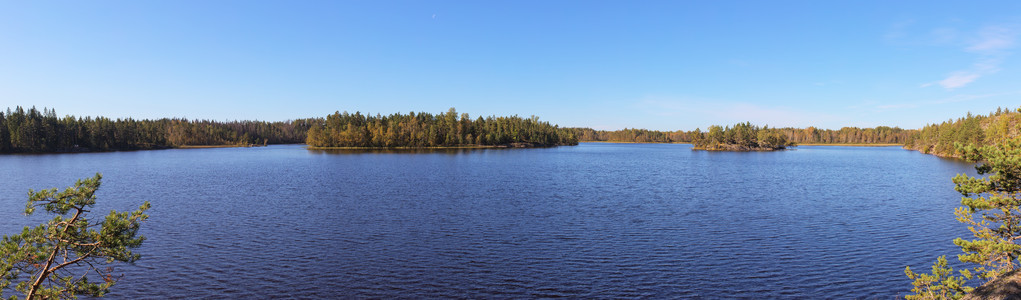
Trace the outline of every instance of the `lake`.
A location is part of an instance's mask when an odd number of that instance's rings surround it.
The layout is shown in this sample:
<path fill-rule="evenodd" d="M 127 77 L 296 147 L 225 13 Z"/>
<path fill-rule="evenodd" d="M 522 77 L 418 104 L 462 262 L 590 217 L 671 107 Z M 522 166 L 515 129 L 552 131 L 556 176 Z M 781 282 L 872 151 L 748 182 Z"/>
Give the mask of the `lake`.
<path fill-rule="evenodd" d="M 112 289 L 113 298 L 315 298 L 338 297 L 381 298 L 534 298 L 547 297 L 622 298 L 896 298 L 911 289 L 903 267 L 926 272 L 937 256 L 961 253 L 950 241 L 968 232 L 952 215 L 960 200 L 949 178 L 959 173 L 974 174 L 973 165 L 892 147 L 846 147 L 804 146 L 790 152 L 691 152 L 690 145 L 585 143 L 578 146 L 553 148 L 414 151 L 315 151 L 296 144 L 251 148 L 186 149 L 78 154 L 0 155 L 0 233 L 11 234 L 49 218 L 43 212 L 31 217 L 22 216 L 27 190 L 70 186 L 77 179 L 104 173 L 94 219 L 111 209 L 130 210 L 147 200 L 153 203 L 142 232 L 148 239 L 138 251 L 143 257 L 136 264 L 116 267 L 123 277 Z"/>

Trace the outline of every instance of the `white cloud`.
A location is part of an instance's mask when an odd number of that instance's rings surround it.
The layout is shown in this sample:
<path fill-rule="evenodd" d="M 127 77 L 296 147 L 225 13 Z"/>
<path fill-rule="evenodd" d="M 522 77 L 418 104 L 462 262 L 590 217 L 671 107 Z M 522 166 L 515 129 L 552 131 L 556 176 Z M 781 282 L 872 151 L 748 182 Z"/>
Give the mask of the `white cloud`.
<path fill-rule="evenodd" d="M 962 87 L 974 81 L 980 77 L 980 75 L 976 73 L 966 72 L 955 72 L 945 79 L 938 81 L 939 85 L 947 89 L 954 89 Z"/>
<path fill-rule="evenodd" d="M 950 72 L 945 79 L 934 82 L 925 83 L 919 86 L 923 88 L 937 84 L 948 90 L 961 88 L 975 81 L 983 76 L 990 75 L 998 72 L 1005 58 L 1011 54 L 1008 50 L 1014 47 L 1017 31 L 1001 26 L 988 26 L 979 30 L 976 37 L 969 41 L 963 51 L 979 54 L 977 61 L 968 69 Z M 944 37 L 948 37 L 948 34 L 940 34 Z"/>
<path fill-rule="evenodd" d="M 985 57 L 973 64 L 973 69 L 977 71 L 991 74 L 992 73 L 998 72 L 1003 61 L 1003 57 Z"/>
<path fill-rule="evenodd" d="M 875 112 L 885 112 L 890 110 L 905 109 L 910 109 L 922 107 L 926 107 L 935 105 L 951 103 L 965 102 L 994 97 L 1020 95 L 1021 91 L 1011 91 L 1011 92 L 976 94 L 959 94 L 944 98 L 912 102 L 875 105 Z"/>
<path fill-rule="evenodd" d="M 1013 47 L 1016 34 L 1011 30 L 1005 27 L 997 26 L 988 26 L 979 31 L 979 38 L 974 41 L 966 50 L 971 52 L 984 53 L 995 52 L 1008 49 Z"/>

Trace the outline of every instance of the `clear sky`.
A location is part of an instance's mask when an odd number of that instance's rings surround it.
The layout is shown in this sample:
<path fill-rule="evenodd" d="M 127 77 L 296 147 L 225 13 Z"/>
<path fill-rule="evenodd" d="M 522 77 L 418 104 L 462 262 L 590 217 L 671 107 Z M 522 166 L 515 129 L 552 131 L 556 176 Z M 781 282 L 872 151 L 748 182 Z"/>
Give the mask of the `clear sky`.
<path fill-rule="evenodd" d="M 1021 1 L 547 1 L 36 1 L 0 0 L 0 107 L 30 106 L 55 108 L 60 115 L 149 118 L 180 117 L 221 120 L 254 119 L 271 121 L 322 116 L 337 111 L 387 114 L 408 111 L 444 112 L 451 107 L 472 115 L 535 115 L 555 124 L 603 129 L 642 128 L 658 130 L 689 130 L 746 121 L 762 125 L 830 128 L 888 126 L 915 128 L 965 115 L 1021 106 L 1021 57 L 1015 55 L 1021 30 Z"/>

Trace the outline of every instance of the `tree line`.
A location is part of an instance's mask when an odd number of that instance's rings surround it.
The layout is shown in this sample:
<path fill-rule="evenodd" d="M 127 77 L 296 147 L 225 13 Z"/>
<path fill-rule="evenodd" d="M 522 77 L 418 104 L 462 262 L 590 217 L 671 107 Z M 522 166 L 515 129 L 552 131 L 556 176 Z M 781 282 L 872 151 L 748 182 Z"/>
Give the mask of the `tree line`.
<path fill-rule="evenodd" d="M 20 106 L 0 113 L 0 153 L 98 151 L 159 149 L 195 145 L 259 145 L 283 143 L 302 143 L 312 120 L 299 120 L 282 122 L 240 121 L 221 122 L 206 120 L 171 119 L 167 118 L 155 120 L 113 119 L 102 117 L 76 117 L 72 116 L 58 117 L 54 109 L 37 110 L 34 106 L 26 110 Z"/>
<path fill-rule="evenodd" d="M 473 119 L 467 114 L 458 114 L 455 108 L 451 108 L 448 112 L 435 115 L 423 112 L 417 113 L 367 116 L 357 112 L 353 114 L 336 112 L 323 119 L 317 119 L 308 131 L 306 144 L 313 147 L 377 147 L 381 148 L 402 147 L 413 147 L 497 146 L 518 147 L 576 145 L 578 141 L 573 132 L 543 121 L 539 121 L 538 117 L 523 118 L 518 116 L 477 118 Z"/>
<path fill-rule="evenodd" d="M 337 112 L 324 118 L 312 118 L 281 122 L 192 120 L 177 118 L 166 118 L 154 120 L 114 119 L 103 117 L 58 117 L 54 109 L 19 108 L 0 111 L 0 153 L 92 151 L 158 149 L 196 145 L 257 145 L 291 143 L 304 143 L 316 147 L 381 147 L 521 146 L 573 145 L 580 141 L 634 142 L 643 143 L 692 143 L 710 141 L 705 136 L 714 131 L 712 126 L 706 131 L 660 131 L 630 128 L 616 131 L 596 130 L 589 128 L 561 128 L 533 117 L 480 117 L 473 119 L 466 114 L 458 114 L 455 109 L 439 114 L 417 113 L 370 116 Z M 1017 125 L 1021 123 L 1021 113 L 1003 108 L 987 115 L 973 115 L 926 126 L 918 131 L 884 126 L 872 128 L 845 127 L 838 130 L 807 128 L 759 128 L 754 135 L 755 144 L 759 142 L 758 131 L 764 130 L 777 139 L 796 144 L 902 144 L 907 148 L 941 156 L 960 156 L 953 144 L 990 145 L 1019 134 Z M 724 136 L 725 141 L 751 146 L 751 139 L 738 140 Z M 729 126 L 718 129 L 727 135 Z"/>
<path fill-rule="evenodd" d="M 769 128 L 769 131 L 781 135 L 789 142 L 800 144 L 905 144 L 916 130 L 907 130 L 896 127 L 879 126 L 874 128 L 844 127 L 838 130 L 820 129 L 814 127 L 800 128 L 785 127 L 781 128 Z M 581 142 L 595 142 L 599 141 L 610 142 L 666 143 L 694 143 L 703 132 L 699 129 L 692 131 L 657 131 L 642 129 L 626 129 L 613 131 L 597 130 L 589 128 L 569 128 Z"/>
<path fill-rule="evenodd" d="M 956 255 L 959 261 L 966 264 L 966 268 L 955 270 L 949 264 L 945 256 L 938 257 L 931 269 L 932 273 L 916 273 L 906 266 L 905 273 L 912 281 L 912 294 L 906 295 L 905 299 L 1003 299 L 1015 294 L 1021 260 L 1021 246 L 1017 242 L 1021 237 L 1021 192 L 1021 136 L 1018 122 L 1021 118 L 1021 109 L 1014 111 L 1001 109 L 986 116 L 968 114 L 966 117 L 927 126 L 918 132 L 911 146 L 932 154 L 958 157 L 976 163 L 976 177 L 961 173 L 954 177 L 955 191 L 962 193 L 961 206 L 955 209 L 956 220 L 966 225 L 971 234 L 970 238 L 957 237 L 953 241 L 963 253 Z M 970 285 L 974 283 L 983 283 L 978 288 Z"/>
<path fill-rule="evenodd" d="M 595 130 L 591 128 L 566 128 L 577 137 L 579 141 L 588 142 L 598 141 L 611 142 L 642 143 L 664 143 L 687 142 L 691 142 L 691 132 L 681 131 L 658 131 L 643 129 L 632 129 L 626 128 L 622 130 L 611 131 L 601 130 Z"/>
<path fill-rule="evenodd" d="M 964 153 L 954 144 L 983 146 L 994 145 L 1021 134 L 1021 130 L 1018 126 L 1021 122 L 1021 109 L 1014 110 L 998 108 L 996 112 L 992 112 L 987 115 L 974 115 L 970 112 L 964 117 L 949 120 L 936 124 L 930 124 L 912 134 L 905 144 L 905 148 L 916 150 L 924 153 L 947 157 L 961 157 Z"/>
<path fill-rule="evenodd" d="M 753 125 L 749 122 L 744 123 L 739 123 L 733 126 L 722 127 L 717 125 L 710 126 L 708 132 L 703 133 L 697 128 L 693 135 L 693 149 L 705 150 L 743 151 L 758 150 L 782 150 L 789 146 L 795 146 L 795 143 L 789 142 L 783 132 L 765 127 L 761 127 Z"/>
<path fill-rule="evenodd" d="M 537 146 L 576 145 L 577 140 L 573 132 L 540 120 L 536 117 L 524 118 L 516 116 L 471 119 L 467 114 L 459 114 L 452 108 L 446 113 L 439 114 L 419 113 L 367 116 L 360 113 L 335 113 L 323 118 L 312 118 L 280 122 L 191 120 L 179 118 L 166 118 L 154 120 L 114 119 L 103 117 L 58 117 L 54 109 L 24 108 L 20 106 L 0 112 L 0 153 L 29 153 L 160 149 L 186 146 L 227 145 L 243 146 L 291 143 L 305 143 L 314 147 L 423 147 L 490 146 L 525 147 Z"/>

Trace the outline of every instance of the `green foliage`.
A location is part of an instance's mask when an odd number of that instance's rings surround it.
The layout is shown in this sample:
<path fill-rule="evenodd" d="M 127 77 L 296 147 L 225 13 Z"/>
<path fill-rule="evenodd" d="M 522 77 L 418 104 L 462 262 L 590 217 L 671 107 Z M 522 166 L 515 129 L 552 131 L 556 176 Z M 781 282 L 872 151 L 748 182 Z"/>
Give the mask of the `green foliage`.
<path fill-rule="evenodd" d="M 336 112 L 312 125 L 307 134 L 306 144 L 315 147 L 376 147 L 380 148 L 399 147 L 431 147 L 508 145 L 518 143 L 536 146 L 577 145 L 577 140 L 572 132 L 547 123 L 539 121 L 538 117 L 522 118 L 517 116 L 477 118 L 473 120 L 466 114 L 459 115 L 452 107 L 447 113 L 436 115 L 425 113 L 419 113 L 366 116 L 357 112 L 353 114 Z"/>
<path fill-rule="evenodd" d="M 961 271 L 963 278 L 971 279 L 973 274 L 980 278 L 991 280 L 1017 268 L 1018 260 L 1021 255 L 1021 246 L 1015 242 L 1021 238 L 1021 137 L 1004 140 L 992 146 L 977 147 L 973 145 L 963 146 L 959 143 L 955 145 L 958 153 L 964 158 L 979 163 L 976 167 L 977 173 L 986 177 L 976 177 L 960 174 L 954 177 L 955 189 L 963 195 L 961 202 L 962 206 L 954 210 L 958 221 L 967 224 L 975 239 L 969 240 L 958 238 L 954 240 L 954 244 L 960 247 L 964 253 L 957 256 L 960 261 L 978 265 L 972 269 Z M 923 297 L 913 299 L 942 299 L 928 297 L 932 295 L 946 295 L 950 292 L 966 292 L 972 289 L 963 285 L 965 280 L 951 276 L 945 260 L 942 256 L 934 266 L 932 275 L 918 275 L 906 270 L 908 277 L 914 280 L 916 296 Z"/>
<path fill-rule="evenodd" d="M 967 145 L 972 144 L 981 146 L 997 144 L 1013 137 L 1021 135 L 1021 130 L 1018 126 L 1021 122 L 1021 113 L 1005 109 L 999 108 L 996 112 L 985 115 L 975 115 L 968 113 L 965 117 L 946 121 L 939 124 L 930 124 L 912 134 L 905 144 L 906 148 L 940 156 L 951 157 L 963 157 L 963 149 L 956 147 L 955 144 Z"/>
<path fill-rule="evenodd" d="M 958 256 L 961 261 L 975 263 L 981 266 L 975 269 L 984 278 L 994 278 L 1004 273 L 1015 269 L 1021 253 L 1021 245 L 1017 245 L 1015 241 L 1021 238 L 1021 138 L 1013 138 L 992 146 L 976 147 L 972 145 L 965 147 L 958 145 L 959 151 L 968 160 L 981 162 L 976 168 L 979 175 L 989 175 L 985 177 L 973 177 L 962 174 L 954 177 L 955 189 L 963 195 L 960 208 L 955 211 L 958 220 L 968 225 L 975 239 L 967 240 L 959 238 L 954 241 L 966 253 Z"/>
<path fill-rule="evenodd" d="M 589 128 L 566 128 L 577 137 L 579 141 L 604 141 L 615 142 L 638 143 L 664 143 L 691 142 L 693 137 L 696 136 L 694 132 L 676 131 L 671 132 L 640 129 L 630 129 L 626 128 L 622 130 L 610 131 L 599 130 L 599 131 Z"/>
<path fill-rule="evenodd" d="M 157 149 L 189 145 L 258 145 L 284 143 L 300 143 L 304 141 L 306 132 L 313 120 L 301 120 L 282 122 L 239 121 L 221 122 L 202 120 L 172 119 L 147 120 L 121 119 L 112 120 L 104 117 L 95 117 L 77 118 L 70 116 L 58 118 L 54 109 L 37 110 L 33 107 L 27 110 L 17 106 L 14 110 L 8 109 L 6 113 L 0 113 L 0 153 L 23 152 L 53 152 Z"/>
<path fill-rule="evenodd" d="M 150 206 L 148 202 L 143 203 L 139 209 L 131 212 L 121 212 L 111 211 L 101 222 L 90 221 L 86 215 L 96 202 L 95 192 L 101 185 L 101 174 L 91 178 L 77 181 L 74 187 L 70 187 L 58 193 L 56 189 L 30 191 L 25 213 L 29 216 L 39 208 L 56 215 L 52 220 L 35 227 L 27 227 L 19 234 L 3 237 L 0 243 L 0 296 L 7 291 L 23 294 L 27 298 L 75 298 L 80 295 L 100 297 L 104 295 L 116 281 L 111 267 L 101 268 L 103 264 L 118 262 L 135 262 L 140 256 L 130 250 L 140 246 L 145 238 L 138 233 L 141 223 L 149 217 L 144 213 Z"/>
<path fill-rule="evenodd" d="M 57 117 L 55 110 L 17 107 L 0 113 L 0 153 L 25 152 L 59 152 L 156 149 L 184 146 L 219 145 L 237 145 L 241 146 L 305 142 L 313 146 L 348 147 L 421 147 L 444 146 L 501 145 L 512 143 L 530 143 L 538 145 L 572 145 L 579 141 L 604 141 L 649 143 L 696 142 L 706 135 L 701 131 L 658 131 L 642 129 L 626 129 L 614 131 L 594 130 L 590 128 L 558 128 L 536 118 L 506 117 L 494 117 L 470 119 L 466 113 L 458 116 L 456 110 L 436 115 L 426 113 L 383 116 L 364 116 L 360 114 L 336 113 L 325 118 L 303 119 L 281 122 L 242 121 L 222 122 L 203 120 L 174 119 L 142 120 L 126 119 Z M 905 143 L 914 131 L 880 126 L 875 128 L 844 127 L 839 130 L 822 130 L 814 128 L 773 128 L 769 130 L 786 139 L 789 143 Z M 360 128 L 336 128 L 354 121 Z M 316 136 L 309 140 L 308 133 L 312 133 Z"/>
<path fill-rule="evenodd" d="M 779 150 L 795 144 L 789 143 L 786 136 L 783 132 L 765 127 L 759 127 L 747 122 L 737 124 L 732 127 L 723 128 L 716 125 L 710 126 L 708 134 L 698 137 L 693 143 L 693 149 L 712 150 L 735 150 L 739 151 L 756 150 Z"/>
<path fill-rule="evenodd" d="M 914 287 L 911 291 L 915 294 L 904 297 L 909 300 L 961 299 L 966 293 L 971 292 L 973 288 L 965 286 L 966 281 L 972 278 L 971 274 L 966 270 L 962 271 L 962 276 L 952 276 L 953 269 L 948 266 L 945 256 L 940 256 L 933 265 L 931 274 L 920 274 L 912 272 L 910 267 L 906 267 L 905 273 L 910 279 L 914 280 L 913 285 Z"/>
<path fill-rule="evenodd" d="M 839 130 L 819 129 L 814 127 L 802 128 L 771 128 L 767 130 L 778 137 L 782 136 L 789 143 L 801 144 L 810 143 L 841 144 L 904 144 L 915 130 L 906 130 L 896 127 L 879 126 L 874 128 L 843 127 Z M 709 134 L 698 129 L 691 131 L 656 131 L 641 129 L 627 129 L 612 131 L 596 130 L 589 128 L 568 128 L 581 141 L 635 142 L 642 143 L 675 143 L 679 142 L 697 144 Z M 725 128 L 714 125 L 709 128 L 710 133 L 716 126 L 721 131 Z"/>

